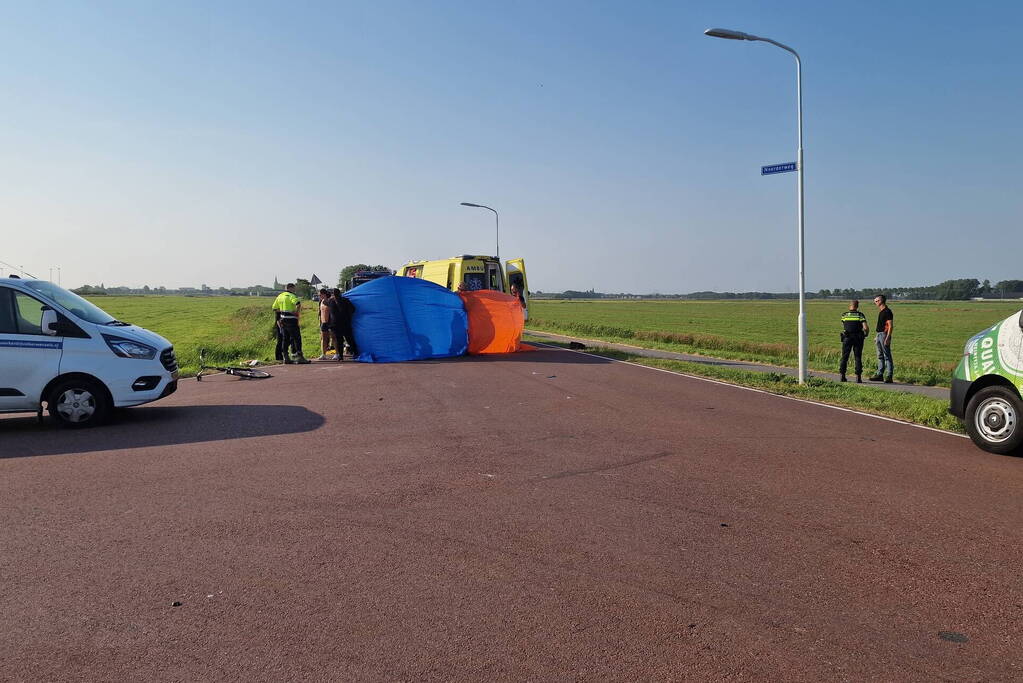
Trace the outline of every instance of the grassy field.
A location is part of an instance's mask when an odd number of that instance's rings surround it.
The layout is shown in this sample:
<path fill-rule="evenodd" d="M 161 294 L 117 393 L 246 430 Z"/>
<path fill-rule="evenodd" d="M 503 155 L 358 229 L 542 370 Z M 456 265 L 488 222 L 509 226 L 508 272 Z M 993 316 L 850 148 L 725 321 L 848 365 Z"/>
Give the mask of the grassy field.
<path fill-rule="evenodd" d="M 118 319 L 147 328 L 165 337 L 174 344 L 183 376 L 194 375 L 198 370 L 198 350 L 205 347 L 208 360 L 221 364 L 250 360 L 273 361 L 274 347 L 272 297 L 214 297 L 104 296 L 91 298 L 93 302 Z M 319 356 L 319 331 L 313 302 L 309 302 L 307 312 L 302 316 L 303 350 L 311 357 Z"/>
<path fill-rule="evenodd" d="M 718 357 L 764 362 L 786 366 L 797 366 L 797 327 L 798 301 L 697 301 L 533 300 L 529 328 L 656 348 L 698 353 Z M 892 302 L 895 326 L 892 347 L 898 381 L 929 385 L 949 386 L 951 370 L 958 362 L 967 338 L 1014 312 L 1023 305 L 1018 301 L 1000 302 Z M 840 358 L 839 319 L 849 302 L 808 300 L 807 317 L 810 369 L 837 371 Z M 861 305 L 872 331 L 864 349 L 865 372 L 872 372 L 876 365 L 873 336 L 877 310 L 869 300 Z"/>

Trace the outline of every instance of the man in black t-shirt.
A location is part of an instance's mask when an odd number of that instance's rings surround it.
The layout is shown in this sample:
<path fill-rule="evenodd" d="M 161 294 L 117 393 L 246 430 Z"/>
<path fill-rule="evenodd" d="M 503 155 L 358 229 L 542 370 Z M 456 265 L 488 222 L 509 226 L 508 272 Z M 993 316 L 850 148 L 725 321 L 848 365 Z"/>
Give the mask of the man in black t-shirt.
<path fill-rule="evenodd" d="M 343 296 L 339 289 L 332 289 L 332 296 L 329 300 L 332 312 L 332 319 L 337 342 L 337 361 L 343 361 L 343 352 L 346 342 L 353 356 L 359 356 L 352 329 L 352 317 L 354 313 L 354 306 L 348 298 Z"/>
<path fill-rule="evenodd" d="M 887 383 L 893 383 L 893 364 L 891 350 L 891 340 L 893 329 L 893 314 L 886 302 L 886 295 L 878 294 L 873 300 L 879 311 L 875 339 L 878 357 L 878 368 L 875 374 L 868 379 L 872 381 L 883 381 Z"/>
<path fill-rule="evenodd" d="M 859 300 L 852 300 L 848 310 L 842 316 L 843 331 L 841 335 L 842 345 L 842 353 L 840 365 L 840 376 L 842 383 L 847 381 L 846 373 L 850 352 L 854 354 L 856 382 L 862 384 L 862 350 L 865 338 L 869 333 L 869 328 L 865 315 L 858 310 Z"/>

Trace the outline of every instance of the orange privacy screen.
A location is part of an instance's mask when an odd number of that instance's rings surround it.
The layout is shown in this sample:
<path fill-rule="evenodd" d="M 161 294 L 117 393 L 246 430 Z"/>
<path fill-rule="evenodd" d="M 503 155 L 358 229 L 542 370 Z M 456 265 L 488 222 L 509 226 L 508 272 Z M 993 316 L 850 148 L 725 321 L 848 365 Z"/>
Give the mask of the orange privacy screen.
<path fill-rule="evenodd" d="M 468 315 L 468 354 L 479 354 L 511 353 L 519 350 L 521 336 L 524 326 L 523 308 L 518 299 L 510 295 L 491 290 L 459 292 Z"/>

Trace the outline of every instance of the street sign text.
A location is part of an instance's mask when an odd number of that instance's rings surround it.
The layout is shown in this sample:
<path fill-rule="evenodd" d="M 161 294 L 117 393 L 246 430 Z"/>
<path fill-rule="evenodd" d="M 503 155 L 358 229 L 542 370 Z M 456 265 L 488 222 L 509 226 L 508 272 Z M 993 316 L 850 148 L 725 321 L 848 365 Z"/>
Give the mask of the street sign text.
<path fill-rule="evenodd" d="M 763 166 L 761 169 L 762 175 L 766 175 L 789 172 L 796 171 L 797 169 L 797 163 L 795 162 Z"/>

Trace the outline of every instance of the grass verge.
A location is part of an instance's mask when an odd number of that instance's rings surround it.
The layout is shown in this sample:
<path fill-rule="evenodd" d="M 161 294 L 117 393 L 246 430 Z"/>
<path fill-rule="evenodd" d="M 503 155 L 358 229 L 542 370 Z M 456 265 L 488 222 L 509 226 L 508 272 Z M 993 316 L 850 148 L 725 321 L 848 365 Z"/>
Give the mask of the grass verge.
<path fill-rule="evenodd" d="M 274 314 L 264 306 L 255 305 L 242 307 L 226 313 L 217 320 L 215 329 L 201 336 L 193 337 L 181 335 L 177 338 L 186 340 L 178 343 L 175 347 L 182 377 L 194 376 L 199 370 L 199 350 L 204 349 L 206 363 L 212 365 L 230 366 L 246 363 L 251 360 L 257 360 L 265 364 L 273 364 L 276 341 Z M 304 352 L 307 357 L 314 358 L 320 355 L 319 328 L 316 312 L 306 311 L 301 317 L 301 328 Z"/>
<path fill-rule="evenodd" d="M 274 363 L 275 325 L 271 298 L 229 297 L 198 297 L 126 296 L 97 298 L 96 302 L 117 319 L 128 321 L 162 335 L 174 345 L 182 377 L 194 376 L 199 368 L 199 349 L 205 349 L 206 363 L 214 365 L 235 365 L 252 360 L 268 363 Z M 307 356 L 316 357 L 320 353 L 317 315 L 313 302 L 306 302 L 301 318 L 304 350 Z"/>
<path fill-rule="evenodd" d="M 557 322 L 532 318 L 527 322 L 530 328 L 560 334 L 611 342 L 624 343 L 653 349 L 705 355 L 725 359 L 749 361 L 789 367 L 798 365 L 798 349 L 790 344 L 747 341 L 706 334 L 636 330 L 626 327 L 573 322 Z M 897 358 L 896 375 L 902 383 L 949 387 L 953 363 L 928 363 Z M 837 372 L 841 356 L 840 351 L 830 347 L 811 345 L 808 349 L 808 367 L 815 370 Z M 864 345 L 863 356 L 865 374 L 869 374 L 873 366 L 874 345 L 872 336 Z"/>
<path fill-rule="evenodd" d="M 779 395 L 790 396 L 853 409 L 957 433 L 965 433 L 962 424 L 947 412 L 948 401 L 910 393 L 884 390 L 865 385 L 842 383 L 815 377 L 808 378 L 806 384 L 800 385 L 795 377 L 781 373 L 769 373 L 718 367 L 683 361 L 649 358 L 609 349 L 587 349 L 590 354 L 717 380 L 732 384 L 759 389 Z M 568 345 L 548 340 L 533 339 L 532 341 L 563 347 Z"/>

